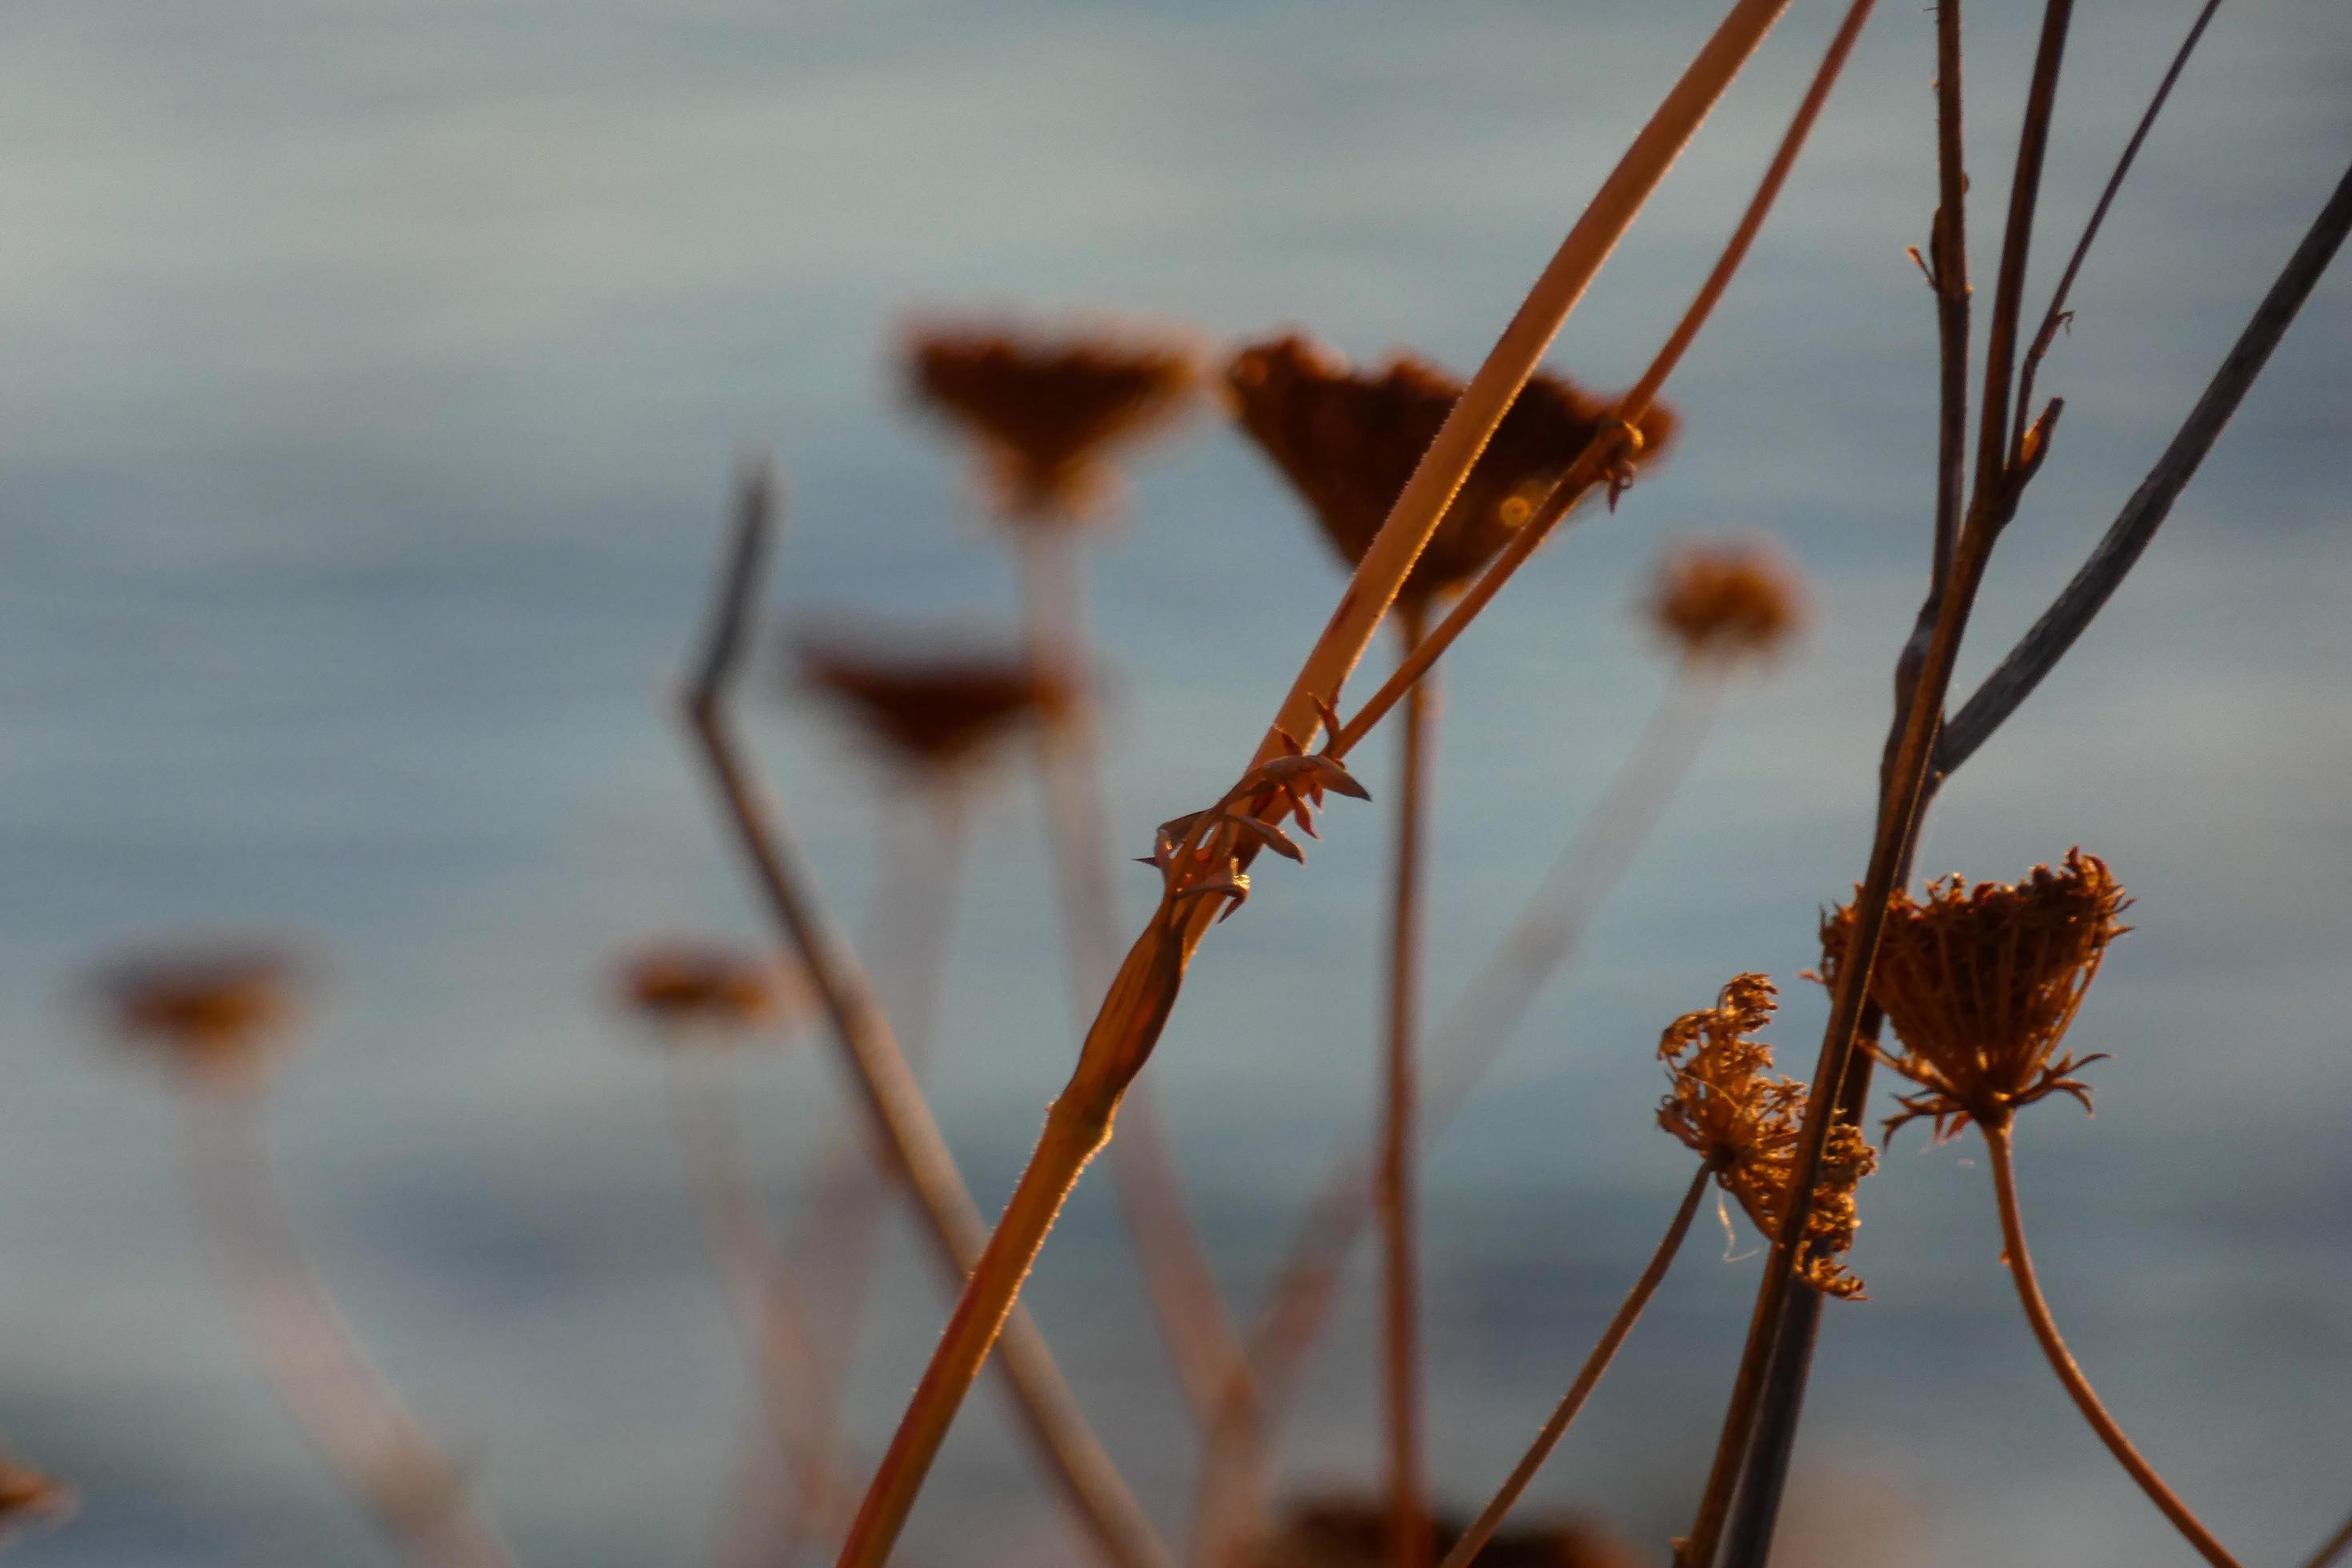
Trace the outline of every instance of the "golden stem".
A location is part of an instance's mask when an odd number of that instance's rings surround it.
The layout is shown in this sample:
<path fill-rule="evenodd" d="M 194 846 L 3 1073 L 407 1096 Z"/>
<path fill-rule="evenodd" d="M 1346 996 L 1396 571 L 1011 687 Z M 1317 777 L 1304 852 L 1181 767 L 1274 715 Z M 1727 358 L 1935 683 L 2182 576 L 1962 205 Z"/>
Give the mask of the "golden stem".
<path fill-rule="evenodd" d="M 1439 1568 L 1467 1568 L 1512 1509 L 1581 1409 L 1668 1271 L 1698 1211 L 1715 1168 L 1705 1164 L 1696 1172 L 1660 1245 L 1579 1372 L 1575 1379 L 1502 1488 L 1457 1541 Z"/>
<path fill-rule="evenodd" d="M 2054 1373 L 2081 1413 L 2124 1469 L 2206 1561 L 2219 1568 L 2239 1568 L 2236 1561 L 2176 1495 L 2131 1443 L 2104 1406 L 2062 1339 L 2038 1283 L 2022 1228 L 2016 1188 L 2010 1127 L 2005 1120 L 1979 1122 L 1990 1156 L 2008 1266 L 2026 1316 Z"/>

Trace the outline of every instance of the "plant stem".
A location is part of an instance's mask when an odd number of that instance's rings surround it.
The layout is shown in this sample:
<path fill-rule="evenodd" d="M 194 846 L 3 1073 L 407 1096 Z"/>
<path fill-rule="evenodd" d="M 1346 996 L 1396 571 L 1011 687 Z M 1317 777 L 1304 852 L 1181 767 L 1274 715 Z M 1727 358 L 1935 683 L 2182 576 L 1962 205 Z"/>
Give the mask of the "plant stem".
<path fill-rule="evenodd" d="M 2239 1568 L 2236 1562 L 2168 1487 L 2132 1445 L 2098 1398 L 2061 1337 L 2038 1283 L 2023 1232 L 2017 1196 L 2010 1126 L 2005 1119 L 1979 1123 L 1990 1157 L 2005 1249 L 2005 1258 L 2028 1321 L 2056 1375 L 2089 1424 L 2125 1470 L 2207 1562 L 2218 1568 Z"/>
<path fill-rule="evenodd" d="M 940 1273 L 958 1286 L 969 1276 L 983 1250 L 983 1222 L 861 968 L 824 910 L 801 864 L 779 809 L 757 791 L 723 705 L 748 642 L 751 604 L 774 524 L 772 480 L 763 469 L 744 475 L 733 537 L 719 580 L 705 654 L 683 703 L 689 730 L 749 873 L 784 940 L 797 952 L 826 1015 L 844 1061 L 864 1100 L 881 1160 L 909 1192 Z M 1005 1322 L 1003 1369 L 1025 1434 L 1102 1559 L 1120 1568 L 1159 1568 L 1170 1562 L 1166 1551 L 1080 1414 L 1046 1347 L 1026 1313 L 1015 1311 Z"/>
<path fill-rule="evenodd" d="M 1660 1245 L 1588 1357 L 1574 1380 L 1503 1486 L 1457 1541 L 1440 1568 L 1467 1568 L 1512 1509 L 1581 1409 L 1668 1271 L 1684 1241 L 1704 1197 L 1715 1169 L 1704 1163 L 1696 1173 Z"/>
<path fill-rule="evenodd" d="M 263 1370 L 315 1449 L 407 1555 L 433 1568 L 511 1568 L 513 1556 L 492 1527 L 474 1515 L 463 1479 L 437 1452 L 359 1344 L 356 1334 L 307 1260 L 269 1167 L 260 1129 L 261 1092 L 252 1082 L 198 1082 L 179 1089 L 184 1175 L 198 1223 Z"/>
<path fill-rule="evenodd" d="M 1426 819 L 1435 691 L 1433 675 L 1414 685 L 1408 698 L 1402 729 L 1389 952 L 1379 1193 L 1382 1240 L 1381 1294 L 1382 1387 L 1388 1441 L 1390 1508 L 1396 1568 L 1426 1568 L 1431 1548 L 1423 1447 L 1417 1309 L 1418 1286 L 1415 1177 L 1413 1169 L 1415 1060 Z M 1425 606 L 1416 600 L 1399 607 L 1396 623 L 1407 656 L 1425 631 Z"/>
<path fill-rule="evenodd" d="M 2303 1568 L 2329 1568 L 2352 1547 L 2352 1519 L 2347 1519 L 2341 1528 L 2325 1542 L 2308 1561 Z"/>

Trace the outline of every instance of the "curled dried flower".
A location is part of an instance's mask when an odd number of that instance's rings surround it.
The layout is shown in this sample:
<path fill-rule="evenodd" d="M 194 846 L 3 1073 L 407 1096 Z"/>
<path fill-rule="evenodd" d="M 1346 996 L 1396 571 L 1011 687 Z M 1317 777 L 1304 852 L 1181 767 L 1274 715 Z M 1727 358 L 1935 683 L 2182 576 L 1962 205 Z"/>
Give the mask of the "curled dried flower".
<path fill-rule="evenodd" d="M 299 965 L 284 952 L 260 947 L 194 947 L 140 954 L 115 961 L 100 971 L 91 986 L 116 1033 L 127 1043 L 151 1051 L 176 1069 L 211 1079 L 249 1075 L 268 1065 L 287 1040 L 298 1013 Z"/>
<path fill-rule="evenodd" d="M 1886 1124 L 1887 1134 L 1914 1118 L 1928 1117 L 1937 1141 L 1952 1137 L 1970 1121 L 2004 1124 L 2018 1108 L 2061 1091 L 2090 1109 L 2089 1088 L 2072 1075 L 2105 1053 L 2081 1058 L 2056 1054 L 2112 940 L 2127 930 L 2116 918 L 2131 901 L 2103 861 L 2074 848 L 2058 868 L 2040 865 L 2018 883 L 1965 885 L 1958 875 L 1929 886 L 1923 900 L 1900 890 L 1891 899 L 1870 991 L 1902 1042 L 1902 1053 L 1879 1058 L 1922 1087 Z M 1832 984 L 1850 939 L 1852 910 L 1843 907 L 1823 916 L 1822 979 Z"/>
<path fill-rule="evenodd" d="M 1337 353 L 1293 334 L 1248 347 L 1231 363 L 1226 378 L 1242 426 L 1290 480 L 1335 548 L 1350 566 L 1360 561 L 1463 390 L 1462 384 L 1427 362 L 1400 354 L 1379 372 L 1354 371 Z M 1399 596 L 1403 603 L 1423 602 L 1465 586 L 1530 518 L 1552 486 L 1610 423 L 1610 405 L 1561 377 L 1538 374 L 1512 405 L 1416 563 Z M 1664 405 L 1654 405 L 1638 424 L 1643 461 L 1654 460 L 1671 441 L 1676 419 Z"/>
<path fill-rule="evenodd" d="M 1290 1506 L 1270 1533 L 1246 1559 L 1253 1568 L 1385 1568 L 1399 1558 L 1391 1543 L 1394 1528 L 1393 1513 L 1386 1498 L 1334 1495 L 1307 1500 Z M 1630 1568 L 1637 1560 L 1606 1531 L 1585 1520 L 1561 1519 L 1498 1531 L 1474 1558 L 1475 1568 Z M 1425 1560 L 1434 1561 L 1445 1555 L 1461 1535 L 1466 1521 L 1442 1514 L 1430 1521 L 1431 1544 Z"/>
<path fill-rule="evenodd" d="M 1154 433 L 1182 413 L 1200 385 L 1200 360 L 1194 346 L 1172 336 L 1147 337 L 1126 331 L 1054 340 L 993 326 L 922 327 L 909 334 L 906 367 L 915 401 L 963 430 L 979 444 L 1000 510 L 1010 519 L 1026 522 L 1071 521 L 1098 510 L 1114 484 L 1107 459 L 1112 448 Z"/>
<path fill-rule="evenodd" d="M 27 1525 L 58 1521 L 72 1512 L 77 1500 L 71 1489 L 57 1479 L 0 1452 L 0 1533 L 11 1533 Z"/>
<path fill-rule="evenodd" d="M 1769 1072 L 1774 1059 L 1769 1046 L 1756 1037 L 1777 1008 L 1777 991 L 1766 976 L 1752 973 L 1737 975 L 1720 990 L 1715 1007 L 1683 1015 L 1664 1030 L 1657 1053 L 1668 1070 L 1670 1088 L 1658 1107 L 1658 1123 L 1707 1162 L 1722 1189 L 1732 1194 L 1766 1237 L 1777 1237 L 1792 1180 L 1807 1087 L 1800 1081 Z M 1810 1284 L 1825 1294 L 1853 1300 L 1863 1296 L 1863 1283 L 1839 1261 L 1853 1244 L 1859 1225 L 1853 1194 L 1860 1180 L 1875 1169 L 1875 1153 L 1853 1126 L 1841 1124 L 1831 1129 L 1807 1221 L 1802 1270 Z"/>
<path fill-rule="evenodd" d="M 1053 721 L 1076 703 L 1079 691 L 1074 679 L 1021 653 L 908 654 L 812 638 L 797 649 L 801 684 L 835 701 L 892 763 L 915 773 L 941 774 L 977 762 L 995 746 L 1029 725 Z"/>
<path fill-rule="evenodd" d="M 1686 659 L 1721 665 L 1774 654 L 1802 628 L 1807 614 L 1801 577 L 1777 549 L 1760 541 L 1723 541 L 1684 545 L 1666 555 L 1649 606 L 1652 620 Z"/>
<path fill-rule="evenodd" d="M 615 994 L 623 1006 L 653 1023 L 667 1040 L 719 1040 L 735 1037 L 785 1016 L 799 999 L 799 990 L 767 960 L 716 943 L 671 940 L 644 944 L 616 962 Z"/>

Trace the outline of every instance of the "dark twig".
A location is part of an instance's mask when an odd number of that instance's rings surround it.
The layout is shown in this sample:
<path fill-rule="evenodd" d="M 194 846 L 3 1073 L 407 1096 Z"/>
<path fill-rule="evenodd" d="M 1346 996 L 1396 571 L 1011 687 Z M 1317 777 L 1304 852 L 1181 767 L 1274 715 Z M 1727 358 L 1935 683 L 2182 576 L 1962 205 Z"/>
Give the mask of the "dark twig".
<path fill-rule="evenodd" d="M 2305 1564 L 2304 1568 L 2331 1568 L 2352 1546 L 2352 1519 L 2347 1519 L 2341 1528 L 2325 1542 Z"/>

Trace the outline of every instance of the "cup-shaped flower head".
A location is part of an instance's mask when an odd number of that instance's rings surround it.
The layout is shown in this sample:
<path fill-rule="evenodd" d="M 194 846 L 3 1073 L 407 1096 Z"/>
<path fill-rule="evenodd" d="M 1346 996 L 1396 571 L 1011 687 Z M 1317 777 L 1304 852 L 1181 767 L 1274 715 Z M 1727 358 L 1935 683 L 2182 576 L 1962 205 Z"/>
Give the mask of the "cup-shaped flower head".
<path fill-rule="evenodd" d="M 97 972 L 91 988 L 113 1031 L 124 1043 L 150 1054 L 192 1081 L 217 1082 L 257 1077 L 289 1041 L 299 1009 L 301 966 L 289 952 L 260 945 L 194 945 L 143 952 L 116 960 Z"/>
<path fill-rule="evenodd" d="M 980 448 L 994 503 L 1013 522 L 1068 522 L 1098 512 L 1116 489 L 1109 460 L 1114 450 L 1164 429 L 1186 410 L 1201 384 L 1201 359 L 1193 343 L 1173 334 L 1122 330 L 1051 337 L 997 325 L 920 326 L 908 335 L 907 374 L 915 402 L 963 431 Z"/>
<path fill-rule="evenodd" d="M 995 650 L 909 651 L 907 639 L 874 639 L 805 638 L 796 649 L 800 683 L 840 709 L 887 763 L 914 780 L 952 777 L 980 763 L 1011 737 L 1064 717 L 1080 699 L 1077 682 L 1065 670 L 1021 653 Z"/>
<path fill-rule="evenodd" d="M 1242 427 L 1289 479 L 1334 547 L 1350 568 L 1360 561 L 1464 389 L 1462 383 L 1425 361 L 1401 354 L 1378 372 L 1354 370 L 1336 352 L 1293 334 L 1251 346 L 1233 360 L 1226 377 Z M 1423 605 L 1467 584 L 1531 517 L 1549 491 L 1609 423 L 1611 405 L 1556 374 L 1537 374 L 1514 402 L 1421 555 L 1400 594 L 1401 605 Z M 1655 405 L 1638 423 L 1642 461 L 1654 460 L 1671 441 L 1675 416 Z"/>
<path fill-rule="evenodd" d="M 1719 668 L 1776 654 L 1802 629 L 1808 613 L 1801 578 L 1777 548 L 1761 540 L 1685 543 L 1671 551 L 1663 561 L 1649 605 L 1650 617 L 1669 644 L 1688 662 Z"/>
<path fill-rule="evenodd" d="M 1772 1048 L 1755 1036 L 1769 1024 L 1777 1005 L 1777 991 L 1766 976 L 1753 973 L 1737 975 L 1720 990 L 1716 1005 L 1676 1018 L 1663 1033 L 1657 1053 L 1668 1070 L 1669 1089 L 1658 1107 L 1659 1124 L 1703 1158 L 1765 1237 L 1777 1238 L 1795 1177 L 1796 1157 L 1807 1085 L 1772 1072 Z M 1843 1298 L 1862 1297 L 1863 1284 L 1841 1262 L 1859 1230 L 1854 1189 L 1875 1167 L 1875 1154 L 1855 1127 L 1841 1122 L 1831 1130 L 1808 1217 L 1801 1269 L 1817 1290 Z"/>
<path fill-rule="evenodd" d="M 1958 875 L 1929 886 L 1920 900 L 1899 890 L 1890 901 L 1870 992 L 1902 1043 L 1900 1054 L 1880 1053 L 1883 1061 L 1922 1087 L 1886 1124 L 1887 1133 L 1914 1118 L 1929 1118 L 1938 1141 L 1954 1135 L 1971 1121 L 2002 1126 L 2018 1108 L 2060 1091 L 2090 1107 L 2088 1087 L 2072 1075 L 2105 1053 L 2079 1058 L 2058 1050 L 2112 940 L 2127 930 L 2116 918 L 2131 901 L 2102 860 L 2074 849 L 2058 868 L 2041 865 L 2017 883 L 1965 885 Z M 1822 919 L 1823 981 L 1833 985 L 1849 944 L 1853 914 L 1841 907 Z"/>
<path fill-rule="evenodd" d="M 772 961 L 713 942 L 675 939 L 647 942 L 624 954 L 615 965 L 615 997 L 622 1006 L 650 1023 L 665 1044 L 726 1043 L 787 1018 L 801 1008 L 806 991 L 796 976 L 780 970 Z"/>
<path fill-rule="evenodd" d="M 1392 1542 L 1394 1514 L 1386 1497 L 1331 1495 L 1313 1498 L 1291 1505 L 1255 1552 L 1245 1558 L 1251 1568 L 1383 1568 L 1398 1560 Z M 1474 1558 L 1477 1568 L 1632 1568 L 1637 1559 L 1601 1527 L 1578 1519 L 1538 1521 L 1498 1531 Z M 1430 1561 L 1444 1554 L 1459 1538 L 1466 1521 L 1442 1514 L 1431 1521 Z"/>

